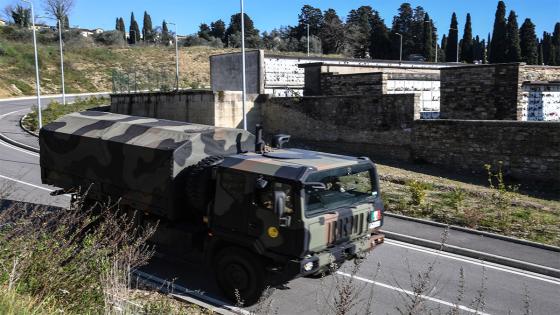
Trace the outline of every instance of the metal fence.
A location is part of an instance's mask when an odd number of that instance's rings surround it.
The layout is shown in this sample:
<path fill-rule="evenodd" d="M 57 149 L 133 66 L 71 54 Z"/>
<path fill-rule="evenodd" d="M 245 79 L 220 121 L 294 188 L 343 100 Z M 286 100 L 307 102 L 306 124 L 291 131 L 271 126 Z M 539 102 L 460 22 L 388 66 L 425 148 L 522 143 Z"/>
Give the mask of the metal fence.
<path fill-rule="evenodd" d="M 137 70 L 133 69 L 125 70 L 117 70 L 115 68 L 112 72 L 112 93 L 130 93 L 152 91 L 168 91 L 177 89 L 178 84 L 175 71 L 171 70 Z"/>

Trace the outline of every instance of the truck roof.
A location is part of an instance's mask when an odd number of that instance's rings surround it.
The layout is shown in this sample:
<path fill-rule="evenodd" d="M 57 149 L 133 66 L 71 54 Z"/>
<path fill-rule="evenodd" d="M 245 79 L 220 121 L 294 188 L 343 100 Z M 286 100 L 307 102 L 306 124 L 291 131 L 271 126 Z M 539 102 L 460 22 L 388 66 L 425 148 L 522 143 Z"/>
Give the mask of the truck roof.
<path fill-rule="evenodd" d="M 265 175 L 294 180 L 301 180 L 307 172 L 311 172 L 342 167 L 346 167 L 362 163 L 370 163 L 369 159 L 361 157 L 354 157 L 327 153 L 297 149 L 274 149 L 273 151 L 262 154 L 252 153 L 239 154 L 226 157 L 221 167 L 224 167 Z"/>

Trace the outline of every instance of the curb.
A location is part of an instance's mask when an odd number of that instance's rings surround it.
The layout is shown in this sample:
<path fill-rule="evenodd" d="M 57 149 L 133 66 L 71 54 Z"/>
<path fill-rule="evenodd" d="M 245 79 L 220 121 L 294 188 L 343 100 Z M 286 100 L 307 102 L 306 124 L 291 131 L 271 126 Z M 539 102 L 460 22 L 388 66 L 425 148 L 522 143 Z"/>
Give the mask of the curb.
<path fill-rule="evenodd" d="M 528 271 L 545 275 L 556 278 L 560 278 L 560 270 L 544 266 L 526 262 L 506 257 L 491 254 L 446 244 L 442 244 L 438 242 L 427 240 L 392 232 L 384 231 L 383 232 L 387 238 L 433 249 L 482 260 L 489 262 L 511 267 Z"/>
<path fill-rule="evenodd" d="M 32 152 L 36 153 L 40 153 L 40 150 L 37 148 L 32 147 L 19 142 L 13 140 L 0 133 L 0 140 L 4 140 L 3 141 L 13 145 Z"/>
<path fill-rule="evenodd" d="M 392 217 L 413 222 L 435 226 L 443 228 L 448 228 L 451 230 L 455 230 L 463 232 L 487 237 L 501 240 L 519 244 L 538 248 L 552 251 L 560 253 L 560 247 L 552 246 L 554 245 L 543 244 L 531 241 L 511 237 L 489 232 L 476 230 L 459 226 L 454 225 L 450 225 L 438 222 L 422 219 L 387 212 L 383 212 L 385 216 Z"/>
<path fill-rule="evenodd" d="M 132 273 L 137 277 L 139 281 L 143 282 L 147 285 L 152 287 L 159 291 L 170 295 L 177 300 L 194 304 L 207 309 L 218 314 L 226 315 L 249 314 L 249 312 L 241 308 L 229 305 L 224 302 L 178 285 L 139 270 L 134 270 Z"/>
<path fill-rule="evenodd" d="M 25 119 L 29 114 L 30 113 L 27 113 L 20 118 L 19 123 L 20 128 L 22 129 L 29 134 L 36 137 L 40 136 L 36 133 L 30 130 L 23 125 L 23 122 Z"/>

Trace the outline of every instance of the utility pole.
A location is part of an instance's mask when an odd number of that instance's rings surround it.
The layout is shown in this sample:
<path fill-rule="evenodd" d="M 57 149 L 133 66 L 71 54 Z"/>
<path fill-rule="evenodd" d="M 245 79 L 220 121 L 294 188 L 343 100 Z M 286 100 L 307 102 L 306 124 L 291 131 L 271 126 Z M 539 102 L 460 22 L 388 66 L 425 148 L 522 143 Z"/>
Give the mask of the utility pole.
<path fill-rule="evenodd" d="M 454 28 L 450 28 L 449 30 L 455 30 L 457 33 L 456 51 L 456 63 L 459 63 L 459 44 L 458 33 L 458 29 Z"/>
<path fill-rule="evenodd" d="M 242 62 L 242 103 L 243 125 L 243 129 L 247 131 L 246 103 L 246 79 L 245 48 L 245 37 L 244 14 L 244 0 L 240 0 L 241 18 L 241 30 Z"/>
<path fill-rule="evenodd" d="M 402 42 L 403 38 L 402 34 L 398 33 L 394 33 L 399 36 L 400 36 L 400 43 L 399 56 L 399 60 L 402 61 Z"/>
<path fill-rule="evenodd" d="M 306 24 L 307 28 L 307 56 L 310 56 L 310 25 L 308 24 Z"/>
<path fill-rule="evenodd" d="M 167 24 L 170 24 L 175 26 L 175 43 L 176 61 L 176 89 L 178 92 L 179 88 L 179 60 L 178 45 L 177 24 L 172 22 L 168 22 Z"/>
<path fill-rule="evenodd" d="M 38 116 L 38 122 L 39 128 L 42 128 L 42 109 L 41 105 L 40 82 L 39 73 L 38 56 L 36 38 L 35 21 L 34 8 L 33 3 L 29 0 L 20 0 L 29 4 L 31 8 L 32 27 L 33 37 L 34 50 L 36 79 L 36 92 L 37 96 Z"/>
<path fill-rule="evenodd" d="M 62 23 L 60 19 L 56 19 L 51 17 L 43 16 L 37 18 L 45 18 L 57 21 L 59 40 L 60 59 L 61 73 L 62 96 L 63 100 L 63 104 L 66 105 L 65 85 L 64 72 L 64 61 L 63 52 L 62 31 Z"/>

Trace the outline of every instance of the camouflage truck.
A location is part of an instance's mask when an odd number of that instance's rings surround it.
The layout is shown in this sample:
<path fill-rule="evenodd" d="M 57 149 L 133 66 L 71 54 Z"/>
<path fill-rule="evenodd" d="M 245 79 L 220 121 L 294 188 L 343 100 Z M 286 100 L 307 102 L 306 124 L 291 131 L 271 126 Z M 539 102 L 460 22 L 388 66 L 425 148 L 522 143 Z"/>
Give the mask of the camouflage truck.
<path fill-rule="evenodd" d="M 60 187 L 65 193 L 81 187 L 88 187 L 88 197 L 94 201 L 119 200 L 121 208 L 135 209 L 142 214 L 142 222 L 160 221 L 158 232 L 169 237 L 156 236 L 157 244 L 169 242 L 185 250 L 200 253 L 212 267 L 217 282 L 227 297 L 235 301 L 237 292 L 246 304 L 256 303 L 265 287 L 281 284 L 300 276 L 317 275 L 328 270 L 334 263 L 338 265 L 347 260 L 362 257 L 384 239 L 378 231 L 383 221 L 383 209 L 375 165 L 367 158 L 345 156 L 305 150 L 281 148 L 289 136 L 275 135 L 272 148 L 265 145 L 260 127 L 255 136 L 243 130 L 91 111 L 66 115 L 42 128 L 39 135 L 41 175 L 43 183 Z"/>

